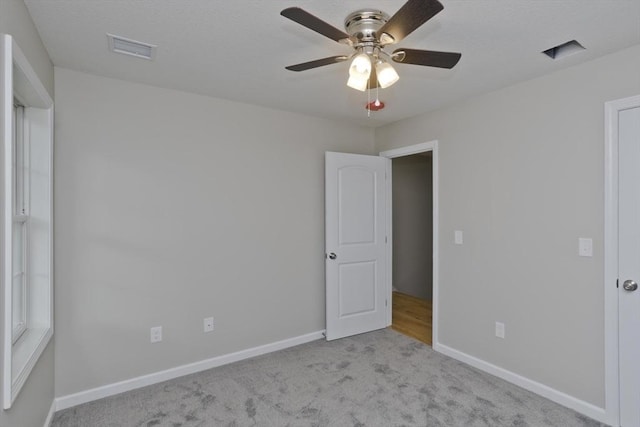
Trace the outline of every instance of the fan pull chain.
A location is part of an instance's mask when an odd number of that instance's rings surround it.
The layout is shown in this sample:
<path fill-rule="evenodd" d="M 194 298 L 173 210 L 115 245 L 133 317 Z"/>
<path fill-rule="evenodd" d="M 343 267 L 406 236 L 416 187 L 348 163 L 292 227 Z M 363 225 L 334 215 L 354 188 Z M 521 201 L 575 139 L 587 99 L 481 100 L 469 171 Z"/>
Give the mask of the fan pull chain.
<path fill-rule="evenodd" d="M 370 83 L 371 79 L 369 78 L 367 82 L 367 117 L 370 118 L 371 114 L 370 103 L 370 99 L 371 95 L 370 90 Z"/>

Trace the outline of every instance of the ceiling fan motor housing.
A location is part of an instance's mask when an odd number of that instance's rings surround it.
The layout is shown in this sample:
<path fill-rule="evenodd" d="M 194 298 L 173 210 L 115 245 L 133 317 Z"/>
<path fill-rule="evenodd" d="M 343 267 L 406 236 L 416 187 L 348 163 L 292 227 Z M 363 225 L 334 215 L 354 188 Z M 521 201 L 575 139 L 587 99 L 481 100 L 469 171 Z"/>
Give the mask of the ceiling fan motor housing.
<path fill-rule="evenodd" d="M 349 35 L 354 47 L 369 46 L 379 47 L 379 41 L 377 32 L 389 19 L 389 15 L 382 11 L 373 9 L 365 9 L 352 12 L 345 20 L 345 27 L 346 31 Z"/>

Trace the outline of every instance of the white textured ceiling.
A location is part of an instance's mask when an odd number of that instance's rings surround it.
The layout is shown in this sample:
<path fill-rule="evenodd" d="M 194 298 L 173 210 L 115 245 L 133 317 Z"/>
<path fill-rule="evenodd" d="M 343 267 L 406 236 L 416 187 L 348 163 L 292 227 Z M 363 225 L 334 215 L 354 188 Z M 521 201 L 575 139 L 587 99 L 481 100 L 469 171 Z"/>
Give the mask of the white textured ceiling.
<path fill-rule="evenodd" d="M 454 69 L 448 70 L 404 64 L 394 64 L 401 78 L 394 86 L 380 91 L 380 98 L 387 107 L 368 118 L 364 107 L 368 95 L 346 87 L 347 62 L 298 73 L 285 70 L 285 66 L 319 58 L 350 53 L 350 48 L 328 39 L 281 16 L 279 12 L 286 7 L 299 6 L 341 30 L 348 13 L 361 8 L 376 8 L 392 14 L 404 4 L 402 0 L 30 0 L 25 1 L 53 62 L 57 66 L 104 76 L 334 119 L 346 119 L 364 125 L 376 126 L 423 113 L 468 97 L 564 68 L 640 43 L 640 0 L 441 0 L 445 9 L 400 43 L 398 47 L 461 52 L 463 57 Z M 156 61 L 148 61 L 109 52 L 106 32 L 158 45 Z M 588 50 L 559 61 L 553 61 L 539 52 L 572 39 L 578 40 Z"/>

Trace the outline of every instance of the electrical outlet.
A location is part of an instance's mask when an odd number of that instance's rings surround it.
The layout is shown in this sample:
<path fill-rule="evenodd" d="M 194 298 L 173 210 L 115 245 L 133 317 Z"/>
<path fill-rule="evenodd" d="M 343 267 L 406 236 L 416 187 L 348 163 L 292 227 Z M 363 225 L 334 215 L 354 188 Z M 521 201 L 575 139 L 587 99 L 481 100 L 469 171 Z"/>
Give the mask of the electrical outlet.
<path fill-rule="evenodd" d="M 154 343 L 162 341 L 162 326 L 158 326 L 156 327 L 152 327 L 150 330 L 150 343 Z"/>
<path fill-rule="evenodd" d="M 214 318 L 212 317 L 207 317 L 209 318 L 204 318 L 203 325 L 204 323 L 204 332 L 212 332 L 214 329 Z"/>
<path fill-rule="evenodd" d="M 505 337 L 505 327 L 504 323 L 498 322 L 496 322 L 495 325 L 495 335 L 496 337 L 504 339 Z"/>

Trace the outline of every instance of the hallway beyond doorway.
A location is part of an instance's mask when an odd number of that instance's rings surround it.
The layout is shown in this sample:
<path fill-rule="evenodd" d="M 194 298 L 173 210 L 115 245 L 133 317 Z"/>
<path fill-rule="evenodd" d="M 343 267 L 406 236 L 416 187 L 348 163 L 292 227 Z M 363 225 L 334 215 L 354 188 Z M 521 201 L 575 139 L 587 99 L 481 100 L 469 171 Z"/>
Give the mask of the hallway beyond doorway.
<path fill-rule="evenodd" d="M 419 298 L 398 292 L 394 291 L 392 297 L 392 324 L 391 328 L 403 334 L 416 339 L 430 346 L 432 345 L 432 301 Z"/>

